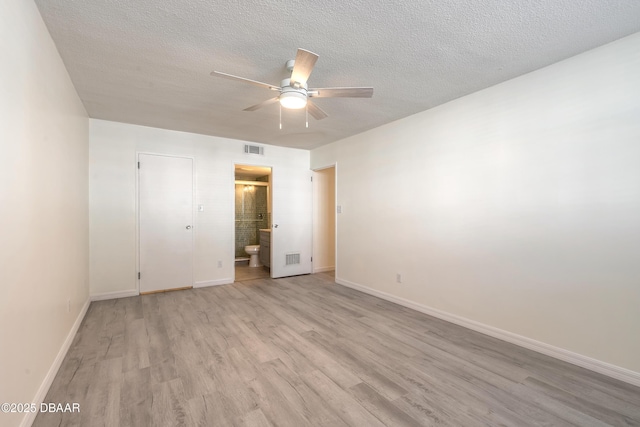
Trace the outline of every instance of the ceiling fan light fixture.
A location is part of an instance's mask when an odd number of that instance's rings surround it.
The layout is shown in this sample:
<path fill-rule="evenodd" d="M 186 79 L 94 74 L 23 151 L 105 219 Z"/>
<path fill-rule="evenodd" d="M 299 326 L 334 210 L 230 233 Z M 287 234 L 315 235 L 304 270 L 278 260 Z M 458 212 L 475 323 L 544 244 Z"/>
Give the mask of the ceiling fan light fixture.
<path fill-rule="evenodd" d="M 293 90 L 295 91 L 286 91 L 281 94 L 279 98 L 279 101 L 282 107 L 289 109 L 301 109 L 305 107 L 307 103 L 307 95 L 301 92 Z"/>
<path fill-rule="evenodd" d="M 299 48 L 296 55 L 296 59 L 287 61 L 286 68 L 291 73 L 290 77 L 283 79 L 279 87 L 266 83 L 216 71 L 212 71 L 212 75 L 242 82 L 280 92 L 279 96 L 276 96 L 244 109 L 244 111 L 255 111 L 266 106 L 279 103 L 280 118 L 282 114 L 282 108 L 291 109 L 302 109 L 306 107 L 306 118 L 309 114 L 317 120 L 321 120 L 329 116 L 309 98 L 334 98 L 338 97 L 347 98 L 371 98 L 373 94 L 373 87 L 343 87 L 309 88 L 307 83 L 318 57 L 315 53 Z M 282 129 L 282 123 L 280 119 L 280 127 Z"/>

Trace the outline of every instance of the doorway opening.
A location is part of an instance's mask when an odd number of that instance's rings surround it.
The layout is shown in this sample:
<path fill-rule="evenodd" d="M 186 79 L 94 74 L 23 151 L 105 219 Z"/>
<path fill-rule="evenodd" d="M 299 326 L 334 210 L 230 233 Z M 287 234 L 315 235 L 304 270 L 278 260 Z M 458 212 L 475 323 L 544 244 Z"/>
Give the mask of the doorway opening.
<path fill-rule="evenodd" d="M 235 183 L 235 242 L 234 246 L 235 270 L 235 281 L 240 281 L 270 277 L 271 217 L 272 213 L 271 184 L 271 167 L 236 164 L 234 169 Z"/>
<path fill-rule="evenodd" d="M 336 180 L 336 166 L 333 165 L 329 167 L 313 170 L 313 273 L 325 273 L 331 275 L 335 274 L 336 264 Z"/>

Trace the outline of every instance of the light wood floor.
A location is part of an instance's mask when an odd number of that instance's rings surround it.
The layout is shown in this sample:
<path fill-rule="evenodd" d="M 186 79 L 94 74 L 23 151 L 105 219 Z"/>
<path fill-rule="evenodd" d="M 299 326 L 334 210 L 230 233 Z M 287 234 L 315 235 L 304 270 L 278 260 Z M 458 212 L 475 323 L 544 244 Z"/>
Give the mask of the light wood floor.
<path fill-rule="evenodd" d="M 253 279 L 268 278 L 270 277 L 270 272 L 268 268 L 263 266 L 261 267 L 249 267 L 248 261 L 243 262 L 235 262 L 235 282 L 245 281 Z"/>
<path fill-rule="evenodd" d="M 50 402 L 79 402 L 81 414 L 39 414 L 34 426 L 237 426 L 410 426 L 443 425 L 466 426 L 495 425 L 522 426 L 534 425 L 561 426 L 640 425 L 640 389 L 583 369 L 465 329 L 333 283 L 329 273 L 281 279 L 257 279 L 229 285 L 114 300 L 93 302 L 45 401 Z"/>

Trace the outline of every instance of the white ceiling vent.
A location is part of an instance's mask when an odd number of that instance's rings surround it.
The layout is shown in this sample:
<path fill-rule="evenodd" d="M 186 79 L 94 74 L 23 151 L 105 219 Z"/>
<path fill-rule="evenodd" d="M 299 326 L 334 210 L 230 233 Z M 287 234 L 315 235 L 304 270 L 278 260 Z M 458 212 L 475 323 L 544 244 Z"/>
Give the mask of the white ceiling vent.
<path fill-rule="evenodd" d="M 300 253 L 289 253 L 287 254 L 286 255 L 286 260 L 285 265 L 289 265 L 300 264 Z"/>
<path fill-rule="evenodd" d="M 251 154 L 264 155 L 264 147 L 255 145 L 244 144 L 244 153 L 247 154 Z"/>

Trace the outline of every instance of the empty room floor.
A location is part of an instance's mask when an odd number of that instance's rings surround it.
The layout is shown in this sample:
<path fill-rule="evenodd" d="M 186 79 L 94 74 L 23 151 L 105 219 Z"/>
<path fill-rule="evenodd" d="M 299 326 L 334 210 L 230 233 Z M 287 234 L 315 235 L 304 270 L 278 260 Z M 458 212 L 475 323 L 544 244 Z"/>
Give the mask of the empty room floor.
<path fill-rule="evenodd" d="M 432 425 L 477 426 L 577 425 L 581 426 L 640 425 L 640 388 L 630 385 L 335 284 L 330 273 L 279 279 L 257 279 L 221 286 L 93 302 L 44 402 L 79 403 L 81 413 L 40 413 L 34 426 L 196 426 L 305 426 L 419 426 Z"/>

